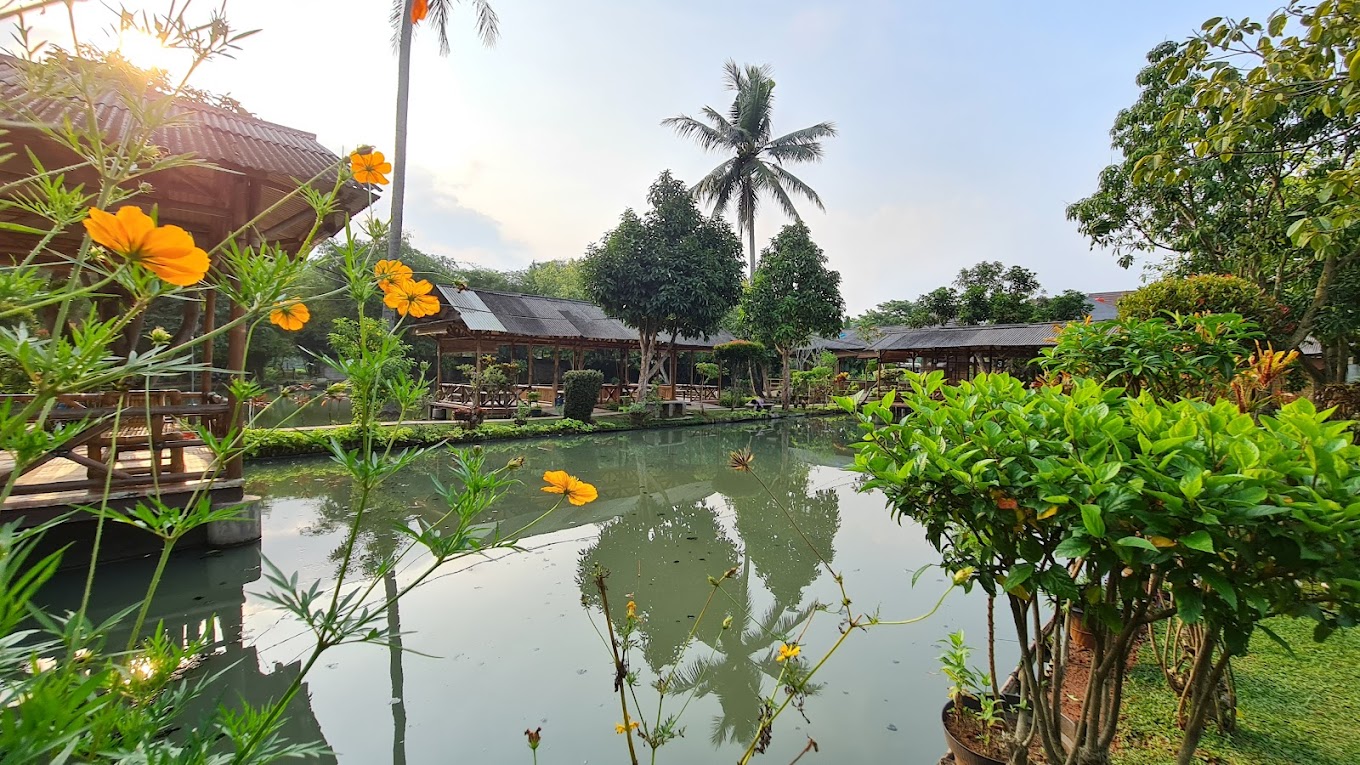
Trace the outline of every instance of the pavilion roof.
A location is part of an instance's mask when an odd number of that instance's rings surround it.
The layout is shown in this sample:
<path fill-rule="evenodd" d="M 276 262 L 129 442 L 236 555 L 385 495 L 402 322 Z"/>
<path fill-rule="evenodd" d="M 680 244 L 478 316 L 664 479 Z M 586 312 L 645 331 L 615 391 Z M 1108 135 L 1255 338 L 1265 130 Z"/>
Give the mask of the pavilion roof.
<path fill-rule="evenodd" d="M 1027 324 L 930 327 L 917 329 L 900 328 L 890 334 L 886 334 L 868 347 L 871 352 L 976 348 L 1031 348 L 1055 345 L 1054 338 L 1055 331 L 1053 322 Z"/>
<path fill-rule="evenodd" d="M 437 335 L 530 343 L 596 346 L 622 346 L 638 342 L 637 332 L 619 320 L 609 316 L 599 306 L 583 301 L 437 284 L 443 310 L 436 316 L 418 320 L 414 324 L 417 335 Z M 730 333 L 720 332 L 707 338 L 679 337 L 676 342 L 676 348 L 705 349 L 734 339 Z M 665 345 L 670 337 L 662 337 L 661 342 Z"/>
<path fill-rule="evenodd" d="M 133 203 L 158 205 L 163 222 L 172 222 L 198 234 L 233 229 L 272 206 L 304 182 L 317 177 L 317 187 L 331 189 L 342 158 L 318 142 L 315 134 L 179 97 L 167 105 L 172 123 L 155 131 L 151 141 L 168 155 L 188 155 L 211 166 L 173 168 L 147 177 L 154 190 L 133 198 Z M 79 120 L 83 115 L 72 98 L 33 91 L 25 70 L 29 62 L 0 53 L 0 120 L 11 122 L 11 142 L 43 153 L 56 150 L 26 135 L 30 131 L 12 123 L 59 125 L 64 119 Z M 95 97 L 95 120 L 110 143 L 118 141 L 137 125 L 136 98 L 111 81 L 109 89 Z M 272 241 L 300 240 L 311 228 L 306 201 L 294 194 L 255 225 L 265 239 Z M 341 186 L 339 207 L 353 215 L 372 201 L 363 186 L 350 181 Z M 322 236 L 332 234 L 339 225 L 338 216 L 323 225 Z M 0 166 L 0 176 L 12 175 L 23 168 Z M 147 100 L 166 97 L 147 88 Z"/>

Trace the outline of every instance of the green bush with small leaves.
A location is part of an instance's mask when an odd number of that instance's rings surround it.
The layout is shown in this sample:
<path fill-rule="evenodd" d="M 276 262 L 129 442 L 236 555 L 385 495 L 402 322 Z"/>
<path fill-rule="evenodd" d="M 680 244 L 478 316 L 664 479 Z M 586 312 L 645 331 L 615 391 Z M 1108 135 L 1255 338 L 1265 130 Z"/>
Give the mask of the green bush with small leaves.
<path fill-rule="evenodd" d="M 563 375 L 564 400 L 563 417 L 585 423 L 590 423 L 593 410 L 599 399 L 599 395 L 604 379 L 603 373 L 596 370 L 572 370 Z"/>

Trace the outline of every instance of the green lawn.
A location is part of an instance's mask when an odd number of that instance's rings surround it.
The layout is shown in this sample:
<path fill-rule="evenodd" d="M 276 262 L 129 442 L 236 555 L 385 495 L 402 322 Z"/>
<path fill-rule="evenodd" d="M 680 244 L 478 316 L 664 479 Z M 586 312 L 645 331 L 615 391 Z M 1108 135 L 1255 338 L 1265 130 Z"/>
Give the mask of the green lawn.
<path fill-rule="evenodd" d="M 1293 647 L 1297 660 L 1262 633 L 1255 634 L 1249 655 L 1233 661 L 1240 706 L 1238 731 L 1230 737 L 1221 735 L 1212 726 L 1201 741 L 1198 761 L 1222 765 L 1355 765 L 1360 762 L 1360 630 L 1338 631 L 1322 644 L 1312 642 L 1310 622 L 1274 619 L 1269 625 Z M 1126 727 L 1122 744 L 1114 759 L 1117 765 L 1162 765 L 1173 762 L 1180 735 L 1173 722 L 1176 703 L 1147 649 L 1127 686 L 1125 699 Z"/>

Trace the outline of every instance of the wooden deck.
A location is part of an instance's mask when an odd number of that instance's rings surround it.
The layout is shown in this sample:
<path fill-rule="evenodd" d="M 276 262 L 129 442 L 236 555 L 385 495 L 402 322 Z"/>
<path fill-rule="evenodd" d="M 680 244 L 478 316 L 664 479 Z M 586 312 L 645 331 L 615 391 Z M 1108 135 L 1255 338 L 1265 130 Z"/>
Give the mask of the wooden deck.
<path fill-rule="evenodd" d="M 22 514 L 24 527 L 38 524 L 83 505 L 98 505 L 103 497 L 104 480 L 88 479 L 88 467 L 68 459 L 56 458 L 21 476 L 13 493 L 0 510 L 0 522 Z M 126 508 L 154 493 L 171 504 L 178 500 L 203 491 L 211 491 L 216 501 L 232 501 L 242 496 L 243 481 L 239 479 L 206 480 L 212 469 L 213 456 L 205 446 L 183 447 L 184 473 L 162 475 L 148 487 L 146 478 L 133 479 L 131 486 L 119 486 L 129 482 L 125 479 L 110 479 L 109 507 Z M 144 475 L 150 471 L 149 452 L 120 453 L 115 466 L 119 471 Z M 15 463 L 9 454 L 0 453 L 0 474 L 12 470 Z"/>

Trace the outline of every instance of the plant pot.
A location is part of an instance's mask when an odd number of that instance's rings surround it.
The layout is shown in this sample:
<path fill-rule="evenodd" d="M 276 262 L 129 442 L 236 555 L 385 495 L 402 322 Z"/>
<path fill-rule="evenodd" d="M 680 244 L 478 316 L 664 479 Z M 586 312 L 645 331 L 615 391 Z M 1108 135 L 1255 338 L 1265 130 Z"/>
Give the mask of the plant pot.
<path fill-rule="evenodd" d="M 1081 649 L 1092 650 L 1095 646 L 1095 636 L 1087 627 L 1084 610 L 1074 607 L 1070 611 L 1070 617 L 1068 621 L 1068 630 L 1071 643 Z"/>
<path fill-rule="evenodd" d="M 1005 765 L 1006 760 L 999 760 L 972 750 L 967 743 L 955 737 L 949 728 L 948 723 L 953 713 L 955 703 L 951 700 L 944 705 L 941 719 L 946 743 L 957 765 Z M 975 712 L 981 710 L 981 706 L 977 699 L 969 697 L 963 699 L 963 706 Z M 1019 706 L 1020 700 L 1018 696 L 1006 694 L 1002 697 L 1007 707 L 1012 709 Z M 1007 711 L 1004 716 L 1013 725 L 1014 715 Z"/>

